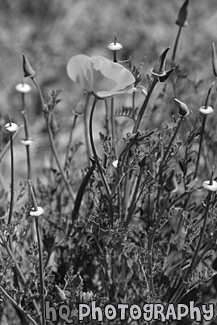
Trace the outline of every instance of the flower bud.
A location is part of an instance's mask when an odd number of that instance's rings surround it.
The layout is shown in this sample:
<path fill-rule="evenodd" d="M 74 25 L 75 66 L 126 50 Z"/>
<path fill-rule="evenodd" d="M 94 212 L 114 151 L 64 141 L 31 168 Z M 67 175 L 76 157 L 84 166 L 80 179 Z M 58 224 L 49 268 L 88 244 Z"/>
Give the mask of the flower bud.
<path fill-rule="evenodd" d="M 58 287 L 60 286 L 55 285 L 56 291 L 57 291 L 57 295 L 60 301 L 65 301 L 66 300 L 66 296 L 64 291 L 63 290 Z"/>
<path fill-rule="evenodd" d="M 34 77 L 36 73 L 37 72 L 33 69 L 25 55 L 24 53 L 23 56 L 23 65 L 24 77 Z"/>
<path fill-rule="evenodd" d="M 33 207 L 32 211 L 30 211 L 30 216 L 35 217 L 39 217 L 44 214 L 44 209 L 41 207 L 37 207 L 37 209 L 36 211 Z"/>
<path fill-rule="evenodd" d="M 15 88 L 18 92 L 22 93 L 26 93 L 30 92 L 32 88 L 31 87 L 29 84 L 25 83 L 20 83 L 16 85 Z"/>
<path fill-rule="evenodd" d="M 212 64 L 214 76 L 217 77 L 217 56 L 216 52 L 215 43 L 212 43 Z"/>
<path fill-rule="evenodd" d="M 167 191 L 173 193 L 177 191 L 178 190 L 178 186 L 175 174 L 175 170 L 172 170 L 171 174 L 169 176 L 166 181 L 165 187 Z"/>
<path fill-rule="evenodd" d="M 166 75 L 165 66 L 166 57 L 168 52 L 170 48 L 171 47 L 169 47 L 165 49 L 159 58 L 155 63 L 154 67 L 151 69 L 151 73 L 154 78 L 159 79 L 159 77 L 162 77 Z"/>
<path fill-rule="evenodd" d="M 208 106 L 211 93 L 213 86 L 214 86 L 214 82 L 213 82 L 208 91 L 205 102 L 205 105 L 199 108 L 199 110 L 201 113 L 206 115 L 211 113 L 213 112 L 213 108 L 210 106 Z"/>
<path fill-rule="evenodd" d="M 179 109 L 179 115 L 184 116 L 188 115 L 189 114 L 189 110 L 187 105 L 183 102 L 177 99 L 174 99 L 177 104 L 177 105 Z"/>
<path fill-rule="evenodd" d="M 176 19 L 176 24 L 182 27 L 185 26 L 187 26 L 188 22 L 187 24 L 187 20 L 188 10 L 189 0 L 185 0 L 185 1 L 179 11 L 177 21 Z"/>
<path fill-rule="evenodd" d="M 12 133 L 17 131 L 19 127 L 18 126 L 17 124 L 13 123 L 9 122 L 11 123 L 7 123 L 5 126 L 5 130 L 8 132 Z"/>

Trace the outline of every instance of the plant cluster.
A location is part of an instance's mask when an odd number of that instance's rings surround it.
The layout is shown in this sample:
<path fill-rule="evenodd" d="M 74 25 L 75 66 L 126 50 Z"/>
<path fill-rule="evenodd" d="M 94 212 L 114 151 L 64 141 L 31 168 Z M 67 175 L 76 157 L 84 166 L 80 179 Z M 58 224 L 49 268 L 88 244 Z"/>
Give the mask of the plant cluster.
<path fill-rule="evenodd" d="M 214 116 L 215 84 L 201 81 L 200 85 L 191 79 L 177 63 L 178 46 L 183 27 L 187 25 L 189 0 L 185 0 L 179 11 L 177 20 L 178 32 L 172 51 L 167 47 L 155 62 L 143 86 L 142 65 L 134 66 L 130 58 L 121 62 L 118 56 L 123 46 L 116 40 L 107 46 L 113 55 L 113 60 L 99 56 L 76 55 L 68 61 L 67 70 L 69 78 L 80 85 L 84 91 L 82 100 L 73 112 L 73 120 L 64 157 L 60 157 L 57 141 L 60 131 L 56 126 L 55 108 L 60 102 L 61 90 L 53 90 L 44 97 L 36 78 L 36 72 L 24 54 L 23 59 L 24 78 L 29 79 L 37 91 L 45 120 L 52 154 L 52 167 L 47 169 L 42 167 L 40 175 L 35 175 L 31 154 L 32 139 L 28 119 L 28 109 L 26 105 L 26 97 L 31 90 L 30 84 L 23 82 L 17 85 L 16 89 L 21 95 L 23 126 L 25 136 L 22 142 L 26 150 L 27 180 L 20 184 L 20 195 L 15 199 L 14 185 L 15 173 L 14 143 L 22 129 L 9 117 L 2 132 L 2 148 L 0 154 L 1 163 L 6 153 L 10 154 L 10 191 L 1 190 L 0 229 L 1 258 L 0 269 L 0 320 L 8 319 L 10 324 L 63 324 L 64 320 L 59 317 L 54 322 L 46 319 L 46 302 L 57 308 L 66 303 L 70 308 L 70 318 L 74 324 L 79 324 L 78 313 L 80 303 L 90 304 L 94 300 L 101 308 L 109 303 L 116 305 L 122 303 L 142 305 L 147 303 L 186 304 L 193 300 L 197 306 L 206 303 L 216 303 L 215 298 L 217 287 L 216 275 L 217 265 L 216 247 L 217 233 L 217 185 L 215 163 L 216 155 L 215 120 L 209 117 Z M 83 118 L 88 165 L 82 172 L 82 179 L 79 183 L 74 174 L 74 161 L 79 158 L 76 154 L 77 147 L 73 142 L 73 133 L 81 116 Z M 93 121 L 100 105 L 105 107 L 105 132 L 100 132 L 101 154 L 94 138 Z M 198 89 L 205 95 L 202 103 L 198 100 L 195 108 L 183 93 L 183 82 L 186 89 L 194 89 L 196 98 Z M 136 321 L 128 316 L 124 322 L 118 317 L 113 321 L 104 321 L 113 324 L 161 324 L 158 320 L 146 322 L 142 318 Z M 212 55 L 213 75 L 217 78 L 217 59 L 215 46 L 213 42 Z M 119 97 L 124 94 L 128 97 L 130 105 L 120 105 Z M 164 121 L 163 111 L 168 107 L 168 122 Z M 162 88 L 153 102 L 153 95 L 160 84 Z M 195 324 L 187 316 L 181 324 Z M 99 322 L 87 318 L 84 324 L 94 324 Z M 131 132 L 125 132 L 126 123 L 131 124 Z M 17 209 L 17 204 L 21 200 L 23 205 Z M 176 324 L 176 321 L 168 320 L 168 324 Z"/>

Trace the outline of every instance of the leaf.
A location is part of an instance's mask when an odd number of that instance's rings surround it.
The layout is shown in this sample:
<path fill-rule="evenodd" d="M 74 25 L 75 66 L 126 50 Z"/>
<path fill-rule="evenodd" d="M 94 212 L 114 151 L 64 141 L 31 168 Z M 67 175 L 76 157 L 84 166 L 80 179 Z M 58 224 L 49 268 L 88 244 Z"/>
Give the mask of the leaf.
<path fill-rule="evenodd" d="M 135 109 L 131 107 L 122 106 L 122 107 L 117 109 L 115 113 L 115 116 L 120 117 L 127 117 L 132 119 L 135 120 L 135 116 L 138 108 L 135 108 Z"/>

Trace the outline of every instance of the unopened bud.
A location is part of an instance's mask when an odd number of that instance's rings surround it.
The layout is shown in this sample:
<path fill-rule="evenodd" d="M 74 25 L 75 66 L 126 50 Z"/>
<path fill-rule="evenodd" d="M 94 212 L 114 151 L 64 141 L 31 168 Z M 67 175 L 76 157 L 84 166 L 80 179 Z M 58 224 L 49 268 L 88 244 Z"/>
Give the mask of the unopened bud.
<path fill-rule="evenodd" d="M 34 77 L 36 73 L 37 72 L 33 69 L 25 55 L 24 53 L 23 56 L 23 65 L 24 77 Z"/>
<path fill-rule="evenodd" d="M 179 11 L 177 21 L 176 19 L 176 24 L 182 27 L 185 26 L 187 26 L 188 22 L 187 24 L 187 20 L 188 10 L 189 0 L 185 0 L 185 1 Z"/>
<path fill-rule="evenodd" d="M 162 77 L 166 75 L 165 67 L 166 57 L 168 52 L 170 48 L 169 46 L 168 48 L 166 48 L 160 56 L 158 60 L 156 61 L 154 66 L 151 70 L 151 73 L 154 78 L 159 79 L 159 77 Z"/>
<path fill-rule="evenodd" d="M 177 99 L 174 99 L 177 104 L 177 105 L 179 109 L 179 113 L 181 116 L 185 116 L 189 114 L 189 110 L 187 105 L 183 102 Z"/>

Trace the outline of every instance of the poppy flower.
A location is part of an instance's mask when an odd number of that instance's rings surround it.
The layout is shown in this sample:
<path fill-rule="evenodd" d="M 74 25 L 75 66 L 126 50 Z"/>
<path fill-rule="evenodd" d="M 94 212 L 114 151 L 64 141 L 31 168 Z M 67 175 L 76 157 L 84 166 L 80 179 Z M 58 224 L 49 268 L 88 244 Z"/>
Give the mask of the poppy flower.
<path fill-rule="evenodd" d="M 67 65 L 67 72 L 70 79 L 75 82 L 78 82 L 83 89 L 93 93 L 99 98 L 104 98 L 112 96 L 116 94 L 120 94 L 133 89 L 133 85 L 135 81 L 135 79 L 131 72 L 123 66 L 119 64 L 101 56 L 97 56 L 89 57 L 80 53 L 79 55 L 73 56 L 69 61 Z"/>

